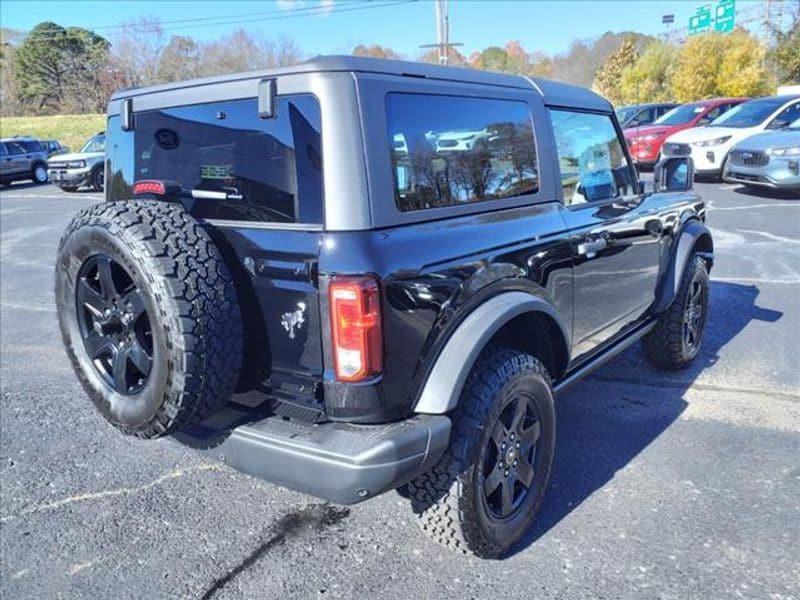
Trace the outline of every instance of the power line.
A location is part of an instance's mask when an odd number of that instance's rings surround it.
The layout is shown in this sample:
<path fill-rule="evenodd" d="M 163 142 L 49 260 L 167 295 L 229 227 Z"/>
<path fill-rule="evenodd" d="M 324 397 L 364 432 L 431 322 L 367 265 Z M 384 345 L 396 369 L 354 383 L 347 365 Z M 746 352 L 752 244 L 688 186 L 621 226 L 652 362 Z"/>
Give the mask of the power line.
<path fill-rule="evenodd" d="M 292 14 L 277 14 L 275 10 L 267 13 L 269 16 L 258 18 L 238 19 L 230 20 L 235 16 L 219 16 L 213 18 L 227 19 L 210 23 L 201 23 L 193 26 L 193 28 L 209 27 L 283 20 L 310 16 L 335 14 L 395 6 L 418 1 L 419 0 L 397 0 L 386 2 L 379 2 L 370 0 L 369 3 L 361 2 L 353 2 L 340 7 L 335 5 L 331 8 L 327 6 L 299 7 L 295 9 L 288 9 Z M 120 33 L 155 33 L 173 31 L 185 29 L 185 25 L 174 27 L 162 27 L 159 22 L 152 25 L 120 25 L 121 29 Z M 64 32 L 47 35 L 42 34 L 35 37 L 36 41 L 45 41 L 59 39 L 66 37 L 82 37 L 79 33 L 65 31 Z M 109 34 L 111 38 L 115 34 Z M 86 31 L 95 32 L 91 29 Z"/>

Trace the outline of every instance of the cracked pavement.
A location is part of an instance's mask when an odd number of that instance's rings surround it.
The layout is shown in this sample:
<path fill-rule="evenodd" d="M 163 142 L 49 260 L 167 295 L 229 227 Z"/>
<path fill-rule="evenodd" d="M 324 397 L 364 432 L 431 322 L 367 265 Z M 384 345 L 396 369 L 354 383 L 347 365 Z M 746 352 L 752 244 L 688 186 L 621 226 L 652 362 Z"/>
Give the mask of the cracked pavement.
<path fill-rule="evenodd" d="M 733 186 L 702 182 L 697 187 L 710 203 L 708 222 L 717 240 L 710 323 L 699 360 L 686 371 L 662 374 L 645 365 L 637 345 L 558 398 L 557 462 L 542 512 L 531 532 L 505 561 L 483 561 L 450 553 L 418 533 L 406 500 L 393 492 L 348 510 L 241 475 L 170 440 L 142 441 L 121 436 L 97 416 L 70 369 L 59 338 L 52 294 L 53 262 L 60 235 L 73 212 L 99 199 L 95 193 L 64 194 L 51 186 L 15 185 L 0 192 L 0 321 L 2 436 L 0 447 L 0 589 L 3 598 L 497 598 L 800 598 L 800 243 L 800 200 L 748 195 Z"/>

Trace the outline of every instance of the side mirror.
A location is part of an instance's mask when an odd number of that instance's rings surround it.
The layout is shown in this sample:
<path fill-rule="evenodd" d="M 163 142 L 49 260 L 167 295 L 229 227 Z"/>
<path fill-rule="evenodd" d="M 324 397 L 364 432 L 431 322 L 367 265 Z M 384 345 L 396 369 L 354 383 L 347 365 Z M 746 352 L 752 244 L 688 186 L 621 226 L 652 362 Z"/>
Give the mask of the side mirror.
<path fill-rule="evenodd" d="M 695 169 L 692 157 L 672 157 L 663 159 L 657 163 L 654 169 L 654 190 L 656 193 L 661 192 L 683 192 L 691 190 L 693 187 Z"/>

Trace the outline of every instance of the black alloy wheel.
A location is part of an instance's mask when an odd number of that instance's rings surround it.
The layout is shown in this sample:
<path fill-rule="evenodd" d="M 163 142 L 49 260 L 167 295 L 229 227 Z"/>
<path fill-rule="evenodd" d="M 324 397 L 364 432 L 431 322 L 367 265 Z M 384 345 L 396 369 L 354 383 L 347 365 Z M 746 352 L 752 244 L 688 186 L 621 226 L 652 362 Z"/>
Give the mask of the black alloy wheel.
<path fill-rule="evenodd" d="M 699 279 L 694 278 L 691 283 L 686 299 L 686 304 L 683 317 L 683 341 L 686 353 L 692 356 L 697 353 L 700 344 L 701 336 L 704 326 L 705 315 L 704 308 L 704 291 L 702 283 Z"/>
<path fill-rule="evenodd" d="M 531 395 L 523 394 L 510 400 L 502 410 L 492 429 L 491 435 L 488 439 L 483 464 L 483 487 L 484 501 L 490 513 L 497 519 L 507 519 L 513 517 L 524 503 L 534 479 L 537 442 L 541 435 L 541 427 L 537 407 Z"/>
<path fill-rule="evenodd" d="M 134 284 L 130 274 L 117 262 L 104 254 L 95 254 L 87 259 L 81 267 L 76 288 L 76 303 L 78 323 L 84 347 L 94 367 L 106 384 L 119 394 L 129 396 L 139 393 L 147 382 L 153 363 L 153 335 L 144 295 Z"/>

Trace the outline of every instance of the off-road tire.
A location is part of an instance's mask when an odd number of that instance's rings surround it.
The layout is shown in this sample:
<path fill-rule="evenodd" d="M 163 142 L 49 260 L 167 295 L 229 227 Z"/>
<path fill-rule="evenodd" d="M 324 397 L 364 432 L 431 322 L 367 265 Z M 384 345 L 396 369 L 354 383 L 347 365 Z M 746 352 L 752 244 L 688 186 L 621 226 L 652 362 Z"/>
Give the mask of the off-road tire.
<path fill-rule="evenodd" d="M 694 254 L 688 259 L 676 297 L 668 309 L 659 316 L 655 326 L 642 340 L 643 352 L 648 361 L 657 368 L 667 370 L 679 370 L 688 366 L 699 354 L 701 343 L 708 317 L 709 305 L 709 277 L 706 263 L 701 256 Z M 689 349 L 684 339 L 684 319 L 690 292 L 695 280 L 702 287 L 703 301 L 703 314 L 696 345 Z"/>
<path fill-rule="evenodd" d="M 449 448 L 435 466 L 409 483 L 405 489 L 421 529 L 434 540 L 454 551 L 489 558 L 500 556 L 522 537 L 532 524 L 543 500 L 552 465 L 555 446 L 555 414 L 550 376 L 544 366 L 535 357 L 506 348 L 488 347 L 478 359 L 465 385 L 457 408 L 452 414 L 452 430 Z M 505 395 L 521 384 L 535 395 L 541 423 L 541 433 L 538 444 L 534 482 L 518 513 L 505 522 L 496 521 L 486 506 L 482 493 L 482 464 L 483 448 L 502 409 Z"/>
<path fill-rule="evenodd" d="M 171 433 L 215 411 L 229 399 L 236 384 L 243 352 L 241 316 L 233 281 L 220 253 L 205 230 L 180 205 L 153 201 L 100 203 L 82 211 L 75 216 L 61 239 L 57 260 L 55 283 L 56 301 L 62 337 L 70 360 L 79 380 L 101 414 L 123 433 L 143 438 L 155 438 Z M 152 367 L 142 390 L 134 395 L 120 394 L 102 378 L 86 351 L 78 322 L 76 288 L 80 268 L 90 257 L 99 255 L 110 257 L 126 270 L 137 289 L 142 293 L 152 329 L 153 350 Z"/>
<path fill-rule="evenodd" d="M 90 176 L 89 183 L 93 191 L 98 192 L 102 192 L 104 189 L 104 166 L 98 166 L 93 169 Z"/>

